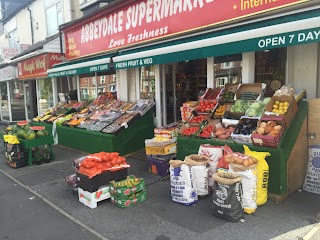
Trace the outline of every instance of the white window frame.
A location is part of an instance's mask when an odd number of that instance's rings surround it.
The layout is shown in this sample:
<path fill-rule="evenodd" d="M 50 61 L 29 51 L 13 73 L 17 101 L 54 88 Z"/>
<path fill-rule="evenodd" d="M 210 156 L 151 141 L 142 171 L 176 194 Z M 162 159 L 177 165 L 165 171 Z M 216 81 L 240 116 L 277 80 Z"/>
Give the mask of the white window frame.
<path fill-rule="evenodd" d="M 19 44 L 18 37 L 17 28 L 15 28 L 15 29 L 9 32 L 8 35 L 9 47 L 12 48 L 19 48 Z"/>
<path fill-rule="evenodd" d="M 234 67 L 234 62 L 223 62 L 225 63 L 221 63 L 221 69 L 229 69 Z"/>
<path fill-rule="evenodd" d="M 64 17 L 63 13 L 64 13 L 63 1 L 61 0 L 56 0 L 49 5 L 45 4 L 45 8 L 46 22 L 46 28 L 47 36 L 51 36 L 57 33 L 58 33 L 59 27 L 59 25 L 63 24 L 64 22 Z M 56 8 L 56 22 L 58 27 L 56 31 L 56 32 L 49 33 L 48 23 L 47 14 L 47 10 L 51 8 L 51 7 L 55 6 Z M 62 21 L 63 22 L 59 23 L 58 14 L 60 11 L 62 15 Z M 61 5 L 58 9 L 57 6 L 59 4 Z"/>
<path fill-rule="evenodd" d="M 100 84 L 105 84 L 105 81 L 106 77 L 107 76 L 103 75 L 101 76 L 100 77 Z"/>

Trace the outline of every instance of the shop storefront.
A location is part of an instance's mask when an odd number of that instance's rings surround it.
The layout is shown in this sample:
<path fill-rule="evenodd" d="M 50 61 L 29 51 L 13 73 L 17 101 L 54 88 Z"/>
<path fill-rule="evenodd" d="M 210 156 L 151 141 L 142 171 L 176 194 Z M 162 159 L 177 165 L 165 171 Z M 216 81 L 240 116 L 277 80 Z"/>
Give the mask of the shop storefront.
<path fill-rule="evenodd" d="M 117 51 L 113 58 L 115 68 L 123 76 L 118 93 L 119 98 L 135 101 L 140 98 L 152 98 L 156 99 L 157 119 L 157 125 L 163 125 L 179 118 L 179 108 L 184 101 L 194 100 L 208 87 L 220 87 L 227 83 L 241 82 L 245 83 L 262 82 L 267 84 L 267 95 L 271 95 L 284 84 L 293 84 L 299 88 L 306 88 L 310 98 L 318 96 L 316 71 L 318 67 L 319 31 L 319 1 L 305 1 L 289 0 L 284 2 L 272 2 L 251 6 L 249 1 L 236 4 L 230 2 L 226 4 L 210 1 L 192 5 L 167 4 L 161 2 L 159 9 L 142 1 L 119 5 L 118 9 L 110 9 L 106 8 L 89 19 L 83 19 L 61 27 L 65 35 L 67 49 L 66 54 L 66 59 L 73 60 L 105 52 Z M 298 75 L 303 73 L 297 70 L 301 64 L 299 62 L 306 58 L 313 59 L 312 71 L 303 71 L 304 76 L 312 80 L 306 84 Z M 134 9 L 142 8 L 142 13 L 137 15 L 133 14 Z M 209 15 L 213 18 L 206 18 L 198 17 Z M 212 15 L 212 9 L 216 9 L 216 13 Z M 107 25 L 114 20 L 115 24 Z M 110 16 L 117 16 L 113 20 Z M 102 26 L 97 24 L 101 20 Z"/>
<path fill-rule="evenodd" d="M 26 119 L 26 114 L 25 110 L 26 108 L 25 104 L 26 100 L 25 87 L 22 82 L 21 82 L 16 78 L 17 74 L 16 75 L 17 69 L 13 66 L 8 65 L 0 69 L 0 73 L 1 103 L 1 121 L 9 122 L 18 121 Z"/>
<path fill-rule="evenodd" d="M 54 66 L 52 65 L 62 61 L 61 55 L 54 53 L 46 53 L 30 58 L 24 60 L 17 63 L 18 69 L 18 74 L 19 84 L 24 85 L 24 89 L 26 93 L 24 100 L 25 100 L 25 106 L 22 107 L 26 113 L 26 117 L 23 119 L 31 119 L 39 114 L 43 114 L 44 113 L 53 106 L 58 103 L 57 87 L 62 90 L 65 89 L 65 83 L 68 87 L 73 83 L 66 81 L 66 83 L 56 79 L 53 80 L 49 78 L 47 72 L 48 68 Z"/>
<path fill-rule="evenodd" d="M 112 92 L 116 97 L 117 93 L 117 76 L 115 72 L 113 67 L 110 67 L 110 56 L 106 56 L 83 60 L 85 61 L 73 61 L 57 64 L 48 70 L 48 78 L 54 78 L 61 79 L 60 81 L 65 84 L 72 80 L 73 86 L 72 90 L 76 90 L 78 100 L 92 100 L 96 98 L 100 92 Z M 63 93 L 58 87 L 58 94 Z"/>

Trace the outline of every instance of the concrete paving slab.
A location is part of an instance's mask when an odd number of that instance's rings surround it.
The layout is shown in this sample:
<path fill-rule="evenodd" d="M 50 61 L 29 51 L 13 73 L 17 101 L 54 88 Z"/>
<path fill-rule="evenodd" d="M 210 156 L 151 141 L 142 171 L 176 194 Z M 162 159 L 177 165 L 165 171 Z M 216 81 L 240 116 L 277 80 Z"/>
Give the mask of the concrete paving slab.
<path fill-rule="evenodd" d="M 19 239 L 41 239 L 52 240 L 63 239 L 67 240 L 75 239 L 82 240 L 90 239 L 94 240 L 99 238 L 64 216 L 28 191 L 16 183 L 0 172 L 0 193 L 1 191 L 0 200 L 1 204 L 0 225 L 0 239 L 16 240 Z"/>

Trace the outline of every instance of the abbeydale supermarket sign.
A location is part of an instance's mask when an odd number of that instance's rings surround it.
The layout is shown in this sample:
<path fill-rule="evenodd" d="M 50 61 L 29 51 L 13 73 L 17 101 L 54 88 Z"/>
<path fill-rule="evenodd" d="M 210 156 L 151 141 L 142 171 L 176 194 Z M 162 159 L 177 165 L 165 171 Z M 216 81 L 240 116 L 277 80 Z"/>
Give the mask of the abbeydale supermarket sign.
<path fill-rule="evenodd" d="M 66 59 L 74 59 L 99 53 L 108 52 L 143 43 L 180 34 L 212 27 L 248 17 L 306 2 L 312 0 L 139 0 L 135 1 L 124 1 L 116 6 L 112 6 L 100 12 L 89 18 L 62 29 L 65 35 L 66 47 Z"/>

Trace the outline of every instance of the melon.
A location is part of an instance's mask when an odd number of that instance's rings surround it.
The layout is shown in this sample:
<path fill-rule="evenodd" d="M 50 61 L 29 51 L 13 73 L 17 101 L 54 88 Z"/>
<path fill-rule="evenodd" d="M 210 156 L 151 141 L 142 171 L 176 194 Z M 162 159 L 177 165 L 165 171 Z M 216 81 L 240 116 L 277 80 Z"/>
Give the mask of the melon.
<path fill-rule="evenodd" d="M 36 132 L 36 137 L 39 137 L 37 138 L 42 137 L 46 136 L 46 134 L 43 130 L 40 130 Z"/>
<path fill-rule="evenodd" d="M 16 134 L 18 138 L 22 139 L 26 139 L 27 138 L 27 134 L 25 130 L 21 129 L 19 130 L 18 131 Z"/>
<path fill-rule="evenodd" d="M 37 131 L 43 130 L 46 128 L 43 126 L 31 126 L 30 129 Z"/>
<path fill-rule="evenodd" d="M 12 127 L 12 132 L 15 133 L 17 133 L 21 128 L 19 126 L 15 125 Z"/>
<path fill-rule="evenodd" d="M 22 121 L 21 121 L 16 124 L 19 126 L 24 126 L 28 124 L 28 121 L 26 120 Z"/>
<path fill-rule="evenodd" d="M 35 139 L 36 137 L 36 133 L 32 130 L 30 130 L 27 134 L 27 135 L 26 139 L 29 140 Z"/>

